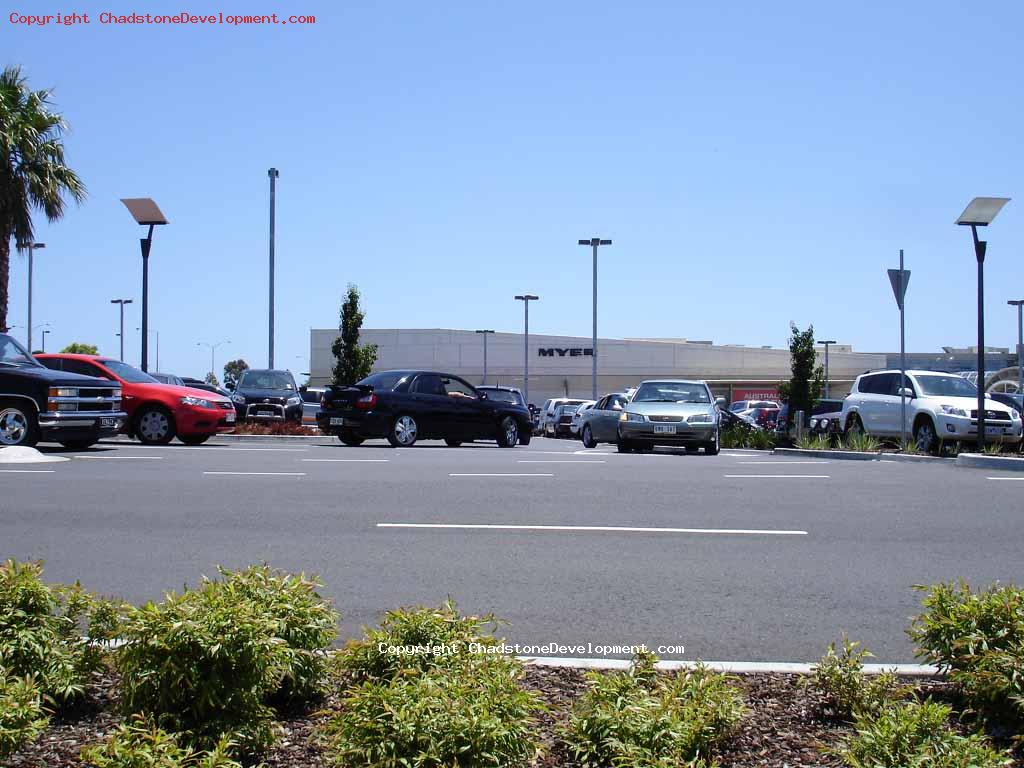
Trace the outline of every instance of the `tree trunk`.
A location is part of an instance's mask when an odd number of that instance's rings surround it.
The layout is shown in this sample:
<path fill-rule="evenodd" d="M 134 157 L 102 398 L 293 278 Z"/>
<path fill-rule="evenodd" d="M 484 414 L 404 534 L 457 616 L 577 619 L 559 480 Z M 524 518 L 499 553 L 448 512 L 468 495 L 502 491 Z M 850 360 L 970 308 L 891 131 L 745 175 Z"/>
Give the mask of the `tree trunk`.
<path fill-rule="evenodd" d="M 7 322 L 10 270 L 10 232 L 0 231 L 0 332 L 6 333 L 8 328 Z"/>

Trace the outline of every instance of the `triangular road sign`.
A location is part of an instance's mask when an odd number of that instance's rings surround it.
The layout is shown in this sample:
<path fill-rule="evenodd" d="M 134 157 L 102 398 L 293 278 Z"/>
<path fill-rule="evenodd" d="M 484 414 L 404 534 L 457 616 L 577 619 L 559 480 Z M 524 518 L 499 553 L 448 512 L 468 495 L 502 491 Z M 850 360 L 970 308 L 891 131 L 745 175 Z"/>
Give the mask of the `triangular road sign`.
<path fill-rule="evenodd" d="M 910 270 L 889 269 L 887 271 L 893 291 L 898 307 L 902 310 L 905 296 L 910 277 Z"/>

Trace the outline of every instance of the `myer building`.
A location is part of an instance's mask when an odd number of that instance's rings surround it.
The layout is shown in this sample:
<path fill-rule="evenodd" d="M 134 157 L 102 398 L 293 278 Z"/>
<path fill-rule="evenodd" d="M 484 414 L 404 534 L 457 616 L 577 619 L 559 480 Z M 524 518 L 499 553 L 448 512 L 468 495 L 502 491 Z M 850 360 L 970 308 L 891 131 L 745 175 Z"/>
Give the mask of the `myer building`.
<path fill-rule="evenodd" d="M 653 338 L 649 339 L 598 339 L 598 394 L 623 390 L 649 378 L 691 378 L 708 380 L 716 394 L 731 400 L 776 397 L 778 382 L 791 376 L 789 350 L 738 346 L 715 346 L 711 342 Z M 378 345 L 378 356 L 374 370 L 403 369 L 428 369 L 455 374 L 474 384 L 483 383 L 484 355 L 484 335 L 471 330 L 437 329 L 363 329 L 360 342 Z M 594 352 L 591 338 L 531 334 L 525 354 L 529 363 L 529 400 L 540 405 L 545 399 L 559 396 L 590 397 L 592 364 Z M 522 333 L 496 333 L 487 335 L 487 383 L 524 388 L 524 346 Z M 885 354 L 856 353 L 847 345 L 829 345 L 829 374 L 832 396 L 845 396 L 857 374 L 886 366 Z M 334 360 L 330 347 L 338 335 L 337 329 L 312 329 L 311 334 L 310 373 L 312 386 L 329 383 Z"/>

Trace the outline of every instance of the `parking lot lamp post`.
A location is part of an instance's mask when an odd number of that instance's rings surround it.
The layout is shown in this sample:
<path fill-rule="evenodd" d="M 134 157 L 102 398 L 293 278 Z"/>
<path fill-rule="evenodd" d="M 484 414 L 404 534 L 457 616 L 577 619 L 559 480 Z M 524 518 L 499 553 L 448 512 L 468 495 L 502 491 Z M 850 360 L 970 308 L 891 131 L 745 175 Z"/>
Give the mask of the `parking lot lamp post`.
<path fill-rule="evenodd" d="M 227 344 L 231 344 L 230 340 L 223 340 L 216 343 L 198 342 L 196 346 L 205 346 L 210 349 L 211 357 L 211 361 L 210 372 L 215 375 L 215 352 L 218 347 Z"/>
<path fill-rule="evenodd" d="M 538 300 L 539 296 L 528 294 L 514 296 L 515 300 L 519 300 L 524 302 L 524 398 L 527 404 L 529 404 L 528 364 L 529 360 L 529 301 Z"/>
<path fill-rule="evenodd" d="M 486 385 L 487 381 L 487 336 L 494 333 L 494 330 L 486 329 L 476 330 L 475 333 L 483 335 L 483 373 L 482 384 Z"/>
<path fill-rule="evenodd" d="M 46 247 L 45 243 L 41 243 L 29 241 L 17 244 L 19 249 L 28 251 L 28 295 L 27 312 L 28 316 L 27 333 L 27 343 L 28 349 L 31 353 L 32 347 L 32 328 L 33 292 L 33 275 L 34 267 L 33 260 L 34 250 L 42 249 Z"/>
<path fill-rule="evenodd" d="M 830 388 L 829 365 L 829 346 L 838 343 L 834 340 L 824 340 L 820 342 L 825 348 L 825 361 L 824 365 L 825 383 L 824 381 L 825 390 L 824 397 L 829 398 Z"/>
<path fill-rule="evenodd" d="M 46 336 L 52 332 L 48 329 L 44 329 L 41 333 L 42 348 L 41 348 L 44 355 L 46 351 Z"/>
<path fill-rule="evenodd" d="M 989 225 L 1010 198 L 975 197 L 969 204 L 955 224 L 971 227 L 977 264 L 978 281 L 977 286 L 978 345 L 977 362 L 978 389 L 977 398 L 977 438 L 979 451 L 984 447 L 985 437 L 985 413 L 984 409 L 985 387 L 984 309 L 984 261 L 988 243 L 978 238 L 977 227 Z"/>
<path fill-rule="evenodd" d="M 147 237 L 140 239 L 141 250 L 143 262 L 141 358 L 140 366 L 143 371 L 148 371 L 148 261 L 155 226 L 168 224 L 167 220 L 153 200 L 149 198 L 131 198 L 121 200 L 138 224 L 149 227 Z"/>
<path fill-rule="evenodd" d="M 597 274 L 598 270 L 597 263 L 598 246 L 612 245 L 612 240 L 595 238 L 577 240 L 579 245 L 592 247 L 593 257 L 593 311 L 592 350 L 592 399 L 596 401 L 598 396 L 597 378 L 598 362 L 597 319 L 597 297 L 598 291 Z"/>
<path fill-rule="evenodd" d="M 275 168 L 271 168 L 267 170 L 270 183 L 269 239 L 269 300 L 268 321 L 269 325 L 268 346 L 268 368 L 274 369 L 274 319 L 275 297 L 275 241 L 276 207 L 276 180 L 279 176 L 279 171 Z"/>
<path fill-rule="evenodd" d="M 1011 306 L 1016 306 L 1018 311 L 1018 342 L 1017 346 L 1018 368 L 1018 393 L 1024 395 L 1024 300 L 1011 300 L 1006 303 Z"/>
<path fill-rule="evenodd" d="M 119 305 L 120 315 L 120 333 L 118 334 L 120 338 L 120 354 L 119 358 L 123 363 L 124 359 L 124 305 L 133 303 L 133 299 L 112 299 L 110 303 Z"/>

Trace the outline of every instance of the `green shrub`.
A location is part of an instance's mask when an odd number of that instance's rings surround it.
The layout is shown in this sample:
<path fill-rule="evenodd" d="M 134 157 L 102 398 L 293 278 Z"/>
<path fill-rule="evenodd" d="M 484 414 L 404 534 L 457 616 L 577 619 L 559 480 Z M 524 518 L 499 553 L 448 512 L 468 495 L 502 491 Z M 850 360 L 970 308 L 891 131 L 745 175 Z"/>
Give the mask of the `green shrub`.
<path fill-rule="evenodd" d="M 890 673 L 867 676 L 863 670 L 864 659 L 873 657 L 869 651 L 859 648 L 859 643 L 851 642 L 844 635 L 841 653 L 836 654 L 835 643 L 830 643 L 827 653 L 814 668 L 811 685 L 828 698 L 830 706 L 839 717 L 849 719 L 857 715 L 878 712 L 893 699 L 905 697 L 906 693 L 899 685 L 896 676 Z"/>
<path fill-rule="evenodd" d="M 100 665 L 101 657 L 99 651 L 82 640 L 83 632 L 89 631 L 81 625 L 98 603 L 78 585 L 49 585 L 42 581 L 43 565 L 38 562 L 20 563 L 12 559 L 0 565 L 0 665 L 16 676 L 33 676 L 43 696 L 55 704 L 66 704 L 82 696 L 90 673 Z"/>
<path fill-rule="evenodd" d="M 31 676 L 20 677 L 8 675 L 5 669 L 0 666 L 0 759 L 10 756 L 22 746 L 36 739 L 46 727 L 48 719 L 43 708 L 40 692 Z"/>
<path fill-rule="evenodd" d="M 654 672 L 655 657 L 648 653 L 635 656 L 629 672 L 612 674 L 588 673 L 588 690 L 573 709 L 565 735 L 566 741 L 577 762 L 584 767 L 603 768 L 610 765 L 635 766 L 703 765 L 713 748 L 729 736 L 744 713 L 741 693 L 731 685 L 730 679 L 703 666 L 671 675 L 659 675 Z"/>
<path fill-rule="evenodd" d="M 744 448 L 764 450 L 774 448 L 776 444 L 774 432 L 768 430 L 749 428 L 732 427 L 721 430 L 719 437 L 720 447 L 725 449 L 734 448 Z"/>
<path fill-rule="evenodd" d="M 877 438 L 862 432 L 848 432 L 845 436 L 843 441 L 846 449 L 851 451 L 868 452 L 880 452 L 881 444 Z"/>
<path fill-rule="evenodd" d="M 350 689 L 340 710 L 326 725 L 324 734 L 331 761 L 338 765 L 374 768 L 505 768 L 526 765 L 540 751 L 536 735 L 537 715 L 544 710 L 538 694 L 520 688 L 521 664 L 507 656 L 451 656 L 448 664 L 425 670 L 408 669 L 389 678 L 370 679 Z"/>
<path fill-rule="evenodd" d="M 819 433 L 811 435 L 809 434 L 802 439 L 795 442 L 798 448 L 810 450 L 828 450 L 832 449 L 832 440 L 829 434 Z"/>
<path fill-rule="evenodd" d="M 221 571 L 221 580 L 205 579 L 199 588 L 167 596 L 164 602 L 132 609 L 125 618 L 122 633 L 124 641 L 115 658 L 122 677 L 123 704 L 127 712 L 151 715 L 158 727 L 176 733 L 187 745 L 211 750 L 227 734 L 243 752 L 259 752 L 273 741 L 271 700 L 313 693 L 321 688 L 326 671 L 324 654 L 335 633 L 336 614 L 318 594 L 316 581 L 271 570 L 264 565 L 239 572 Z"/>
<path fill-rule="evenodd" d="M 121 725 L 104 743 L 82 749 L 81 758 L 92 768 L 241 768 L 240 764 L 230 758 L 231 742 L 225 737 L 210 752 L 197 752 L 179 745 L 174 737 L 149 723 L 143 718 L 134 718 L 131 723 Z"/>
<path fill-rule="evenodd" d="M 925 612 L 914 619 L 909 634 L 918 647 L 918 656 L 950 672 L 950 679 L 960 687 L 970 707 L 983 718 L 1024 725 L 1024 588 L 995 585 L 975 593 L 965 582 L 935 584 L 923 602 Z"/>
<path fill-rule="evenodd" d="M 982 736 L 961 736 L 952 731 L 947 724 L 951 711 L 949 707 L 929 701 L 922 703 L 914 702 L 886 708 L 877 714 L 861 714 L 856 719 L 856 735 L 838 753 L 850 768 L 978 768 L 998 768 L 1010 764 L 1008 758 L 992 749 Z"/>
<path fill-rule="evenodd" d="M 444 605 L 435 608 L 415 607 L 387 612 L 379 629 L 366 629 L 364 639 L 349 642 L 337 658 L 337 668 L 350 674 L 354 681 L 378 680 L 382 681 L 391 679 L 401 670 L 426 670 L 451 663 L 454 659 L 472 653 L 471 644 L 492 645 L 497 642 L 490 632 L 497 626 L 493 616 L 461 616 L 453 600 L 448 600 Z M 395 648 L 419 651 L 408 653 L 397 653 L 391 650 Z"/>

